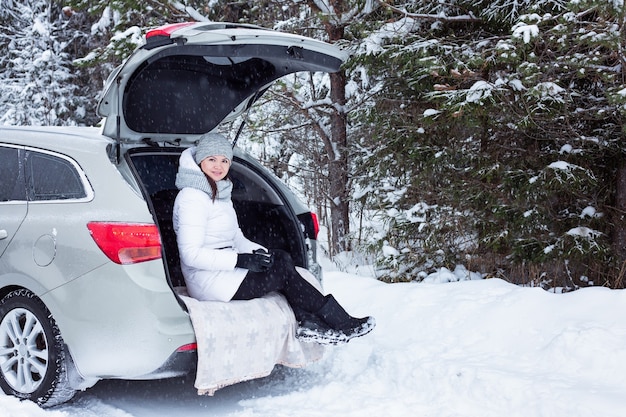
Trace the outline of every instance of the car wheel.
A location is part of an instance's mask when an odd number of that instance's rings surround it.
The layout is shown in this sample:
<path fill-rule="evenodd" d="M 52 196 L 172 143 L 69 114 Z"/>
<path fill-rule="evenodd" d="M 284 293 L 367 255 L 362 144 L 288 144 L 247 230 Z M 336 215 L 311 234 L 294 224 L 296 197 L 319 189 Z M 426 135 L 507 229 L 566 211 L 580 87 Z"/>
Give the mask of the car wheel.
<path fill-rule="evenodd" d="M 75 392 L 70 385 L 68 377 L 65 347 L 58 328 L 50 313 L 41 300 L 28 290 L 20 289 L 8 294 L 0 300 L 0 386 L 5 393 L 35 402 L 41 406 L 48 407 L 62 403 L 72 398 Z"/>

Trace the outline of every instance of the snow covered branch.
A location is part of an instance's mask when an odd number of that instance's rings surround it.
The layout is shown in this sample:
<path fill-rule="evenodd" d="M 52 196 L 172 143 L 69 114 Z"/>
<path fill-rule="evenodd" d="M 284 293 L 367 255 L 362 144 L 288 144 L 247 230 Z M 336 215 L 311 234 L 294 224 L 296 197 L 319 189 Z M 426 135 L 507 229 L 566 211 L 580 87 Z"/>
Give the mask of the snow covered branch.
<path fill-rule="evenodd" d="M 438 14 L 411 13 L 399 8 L 389 4 L 386 1 L 378 0 L 381 5 L 387 8 L 395 13 L 400 14 L 406 17 L 410 17 L 416 19 L 435 21 L 458 22 L 480 22 L 483 20 L 471 14 L 471 12 L 465 15 L 453 16 L 449 16 Z"/>

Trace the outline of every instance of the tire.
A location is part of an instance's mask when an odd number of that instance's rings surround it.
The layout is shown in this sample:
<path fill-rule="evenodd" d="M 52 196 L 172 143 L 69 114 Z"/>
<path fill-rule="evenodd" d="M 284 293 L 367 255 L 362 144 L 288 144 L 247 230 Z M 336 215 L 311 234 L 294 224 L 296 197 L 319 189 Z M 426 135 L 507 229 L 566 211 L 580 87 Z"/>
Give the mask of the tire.
<path fill-rule="evenodd" d="M 29 291 L 24 289 L 19 289 L 8 294 L 0 300 L 0 386 L 5 393 L 23 399 L 30 400 L 43 407 L 51 407 L 70 400 L 76 392 L 69 384 L 65 346 L 56 323 L 42 301 Z"/>

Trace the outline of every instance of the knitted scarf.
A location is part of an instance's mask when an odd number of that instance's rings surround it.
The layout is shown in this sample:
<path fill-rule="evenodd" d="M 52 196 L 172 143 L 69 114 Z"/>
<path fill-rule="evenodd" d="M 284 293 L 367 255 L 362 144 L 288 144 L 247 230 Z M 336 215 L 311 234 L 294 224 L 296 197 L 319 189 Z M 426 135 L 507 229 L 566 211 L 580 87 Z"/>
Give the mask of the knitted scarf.
<path fill-rule="evenodd" d="M 213 199 L 213 193 L 207 179 L 202 171 L 181 167 L 177 174 L 175 184 L 178 189 L 189 187 L 200 190 L 206 193 Z M 230 200 L 233 186 L 231 180 L 221 180 L 217 182 L 217 195 L 216 200 Z"/>

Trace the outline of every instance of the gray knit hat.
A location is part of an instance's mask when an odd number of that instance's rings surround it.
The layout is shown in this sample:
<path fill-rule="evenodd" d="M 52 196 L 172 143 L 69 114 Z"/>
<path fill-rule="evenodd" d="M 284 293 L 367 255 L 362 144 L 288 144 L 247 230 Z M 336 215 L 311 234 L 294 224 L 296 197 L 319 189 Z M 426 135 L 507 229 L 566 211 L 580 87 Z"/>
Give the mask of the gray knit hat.
<path fill-rule="evenodd" d="M 195 154 L 195 161 L 199 164 L 208 157 L 213 156 L 225 156 L 231 163 L 233 159 L 233 153 L 232 146 L 226 137 L 217 133 L 206 133 L 201 136 L 198 143 Z"/>

